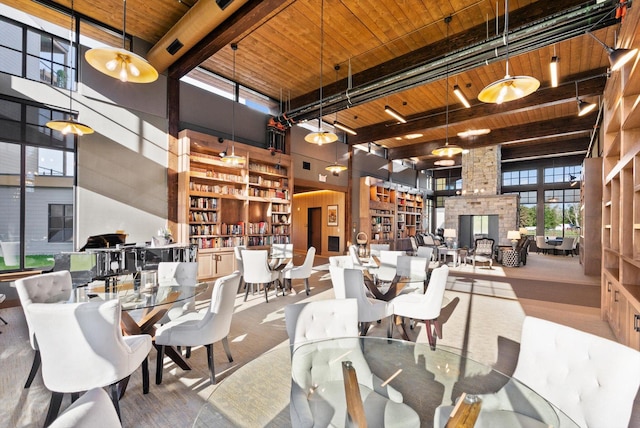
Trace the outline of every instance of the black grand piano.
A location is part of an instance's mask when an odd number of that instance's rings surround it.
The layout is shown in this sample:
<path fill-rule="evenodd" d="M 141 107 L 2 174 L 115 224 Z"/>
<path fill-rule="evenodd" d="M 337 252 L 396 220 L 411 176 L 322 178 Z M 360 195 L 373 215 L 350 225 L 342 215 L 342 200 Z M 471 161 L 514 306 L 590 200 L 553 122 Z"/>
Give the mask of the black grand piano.
<path fill-rule="evenodd" d="M 116 280 L 118 276 L 132 274 L 146 270 L 157 270 L 159 262 L 191 262 L 197 260 L 197 246 L 193 244 L 171 244 L 158 246 L 131 244 L 125 243 L 126 234 L 103 234 L 89 237 L 86 244 L 77 252 L 65 252 L 54 255 L 54 271 L 69 270 L 72 276 L 74 287 L 85 285 L 96 280 L 105 280 L 105 286 Z"/>

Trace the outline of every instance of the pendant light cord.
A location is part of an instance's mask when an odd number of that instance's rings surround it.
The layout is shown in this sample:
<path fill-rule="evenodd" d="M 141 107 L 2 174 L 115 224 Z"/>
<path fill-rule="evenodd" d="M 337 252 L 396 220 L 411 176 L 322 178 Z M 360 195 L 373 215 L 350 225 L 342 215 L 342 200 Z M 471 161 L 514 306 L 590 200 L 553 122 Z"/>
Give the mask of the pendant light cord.
<path fill-rule="evenodd" d="M 74 47 L 73 40 L 73 35 L 75 34 L 74 29 L 74 20 L 75 16 L 74 11 L 74 0 L 71 0 L 71 11 L 70 28 L 69 39 L 70 47 L 69 45 L 70 53 L 74 52 L 73 45 Z M 72 105 L 72 94 L 73 82 L 69 77 L 67 84 L 69 85 L 69 116 L 71 120 L 73 120 Z M 72 54 L 74 55 L 70 55 L 70 60 L 71 62 L 70 67 L 70 71 L 73 71 L 73 67 L 75 62 L 74 60 L 77 53 Z"/>
<path fill-rule="evenodd" d="M 123 50 L 126 50 L 126 0 L 123 0 L 123 31 L 122 36 Z"/>
<path fill-rule="evenodd" d="M 236 43 L 232 43 L 231 47 L 233 51 L 233 61 L 232 66 L 233 64 L 232 77 L 233 85 L 232 108 L 232 132 L 231 136 L 232 142 L 232 155 L 235 155 L 235 106 L 237 101 L 237 97 L 238 87 L 236 80 L 236 52 L 238 47 Z"/>
<path fill-rule="evenodd" d="M 509 13 L 508 8 L 508 0 L 505 0 L 505 22 L 504 35 L 506 47 L 506 75 L 509 76 L 509 39 L 508 32 L 509 22 L 508 17 Z"/>
<path fill-rule="evenodd" d="M 322 132 L 322 125 L 321 127 L 322 119 L 323 97 L 323 55 L 324 33 L 324 18 L 323 20 L 324 12 L 324 0 L 321 0 L 321 21 L 320 30 L 321 34 L 320 41 L 320 102 L 319 111 L 318 128 L 319 132 Z"/>
<path fill-rule="evenodd" d="M 448 75 L 448 69 L 449 71 L 447 55 L 445 53 L 445 64 L 446 86 L 446 91 L 445 100 L 446 104 L 445 117 L 445 124 L 446 122 L 445 131 L 445 146 L 448 146 L 449 142 L 448 140 L 449 116 L 449 99 L 448 80 L 449 76 Z M 448 47 L 449 29 L 449 25 L 453 17 L 449 16 L 445 18 L 446 28 L 446 41 Z"/>

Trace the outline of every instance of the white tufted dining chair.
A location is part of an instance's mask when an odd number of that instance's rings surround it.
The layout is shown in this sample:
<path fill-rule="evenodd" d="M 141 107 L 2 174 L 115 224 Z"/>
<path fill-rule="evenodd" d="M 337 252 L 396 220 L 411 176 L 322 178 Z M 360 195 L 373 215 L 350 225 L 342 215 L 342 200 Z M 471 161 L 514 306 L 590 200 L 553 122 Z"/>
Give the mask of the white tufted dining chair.
<path fill-rule="evenodd" d="M 211 383 L 215 384 L 215 375 L 213 355 L 213 344 L 221 340 L 229 361 L 233 361 L 230 350 L 227 337 L 229 333 L 234 309 L 234 304 L 240 278 L 240 273 L 236 270 L 233 274 L 217 279 L 213 288 L 210 306 L 197 312 L 189 313 L 158 328 L 155 334 L 155 345 L 158 350 L 156 373 L 156 384 L 162 383 L 164 346 L 186 346 L 190 354 L 190 347 L 204 345 L 207 351 L 207 358 Z"/>
<path fill-rule="evenodd" d="M 282 273 L 283 279 L 289 282 L 289 288 L 291 289 L 293 279 L 304 279 L 305 283 L 305 290 L 307 297 L 310 293 L 309 278 L 311 275 L 316 252 L 316 248 L 312 246 L 308 248 L 303 264 L 298 266 L 293 266 L 289 268 L 285 268 Z"/>
<path fill-rule="evenodd" d="M 143 391 L 147 394 L 149 386 L 147 357 L 152 345 L 151 336 L 145 334 L 139 335 L 123 336 L 120 324 L 121 318 L 121 309 L 119 301 L 115 300 L 74 303 L 33 303 L 26 306 L 25 311 L 28 315 L 40 350 L 42 361 L 42 374 L 45 387 L 53 393 L 45 425 L 49 424 L 57 415 L 64 393 L 74 394 L 94 388 L 109 386 L 111 399 L 119 416 L 119 400 L 121 393 L 118 388 L 118 383 L 122 382 L 124 388 L 130 375 L 142 364 Z"/>
<path fill-rule="evenodd" d="M 170 286 L 174 285 L 187 286 L 196 286 L 198 273 L 198 262 L 159 262 L 157 270 L 158 278 L 158 284 L 161 286 Z M 195 311 L 195 296 L 186 301 L 182 301 L 174 304 L 165 314 L 159 323 L 164 324 L 185 314 L 186 313 Z"/>
<path fill-rule="evenodd" d="M 481 417 L 483 411 L 500 410 L 511 410 L 540 421 L 553 420 L 556 415 L 550 415 L 546 399 L 582 428 L 628 428 L 634 400 L 640 385 L 640 352 L 613 341 L 566 326 L 527 315 L 523 321 L 520 352 L 513 377 L 530 388 L 544 400 L 514 382 L 510 381 L 496 393 L 480 395 L 482 402 Z M 452 406 L 441 406 L 435 412 L 434 427 L 444 427 L 451 411 Z M 560 415 L 560 426 L 563 426 L 563 415 Z"/>
<path fill-rule="evenodd" d="M 428 340 L 431 348 L 435 349 L 437 338 L 442 338 L 442 329 L 438 318 L 440 314 L 444 299 L 444 294 L 449 272 L 448 265 L 443 265 L 433 270 L 428 285 L 424 294 L 420 293 L 414 293 L 402 294 L 391 300 L 394 314 L 403 318 L 403 328 L 404 326 L 404 318 L 408 318 L 418 321 L 424 321 Z"/>
<path fill-rule="evenodd" d="M 387 319 L 387 337 L 391 337 L 392 331 L 392 324 L 393 306 L 388 302 L 366 296 L 366 287 L 364 280 L 363 272 L 358 269 L 344 269 L 343 272 L 344 277 L 345 295 L 347 299 L 354 298 L 358 301 L 357 309 L 358 317 L 357 321 L 360 327 L 360 334 L 365 337 L 371 323 L 380 320 Z"/>
<path fill-rule="evenodd" d="M 99 426 L 101 428 L 120 428 L 122 427 L 116 411 L 107 394 L 103 388 L 94 388 L 85 393 L 52 422 L 49 428 L 94 428 Z"/>
<path fill-rule="evenodd" d="M 48 302 L 55 296 L 65 301 L 70 298 L 73 287 L 71 275 L 69 271 L 57 271 L 19 279 L 15 281 L 15 284 L 20 301 L 25 314 L 26 321 L 29 332 L 30 343 L 35 352 L 31 369 L 24 387 L 25 389 L 30 387 L 40 366 L 41 359 L 40 353 L 28 313 L 25 309 L 27 305 L 34 303 L 43 303 Z"/>
<path fill-rule="evenodd" d="M 266 302 L 268 303 L 268 290 L 271 284 L 276 283 L 275 288 L 275 294 L 277 297 L 277 289 L 280 276 L 280 272 L 272 270 L 271 269 L 268 263 L 268 254 L 267 250 L 241 250 L 244 267 L 251 267 L 244 270 L 244 278 L 246 289 L 244 300 L 246 302 L 249 291 L 249 285 L 258 284 L 262 284 L 264 289 Z"/>
<path fill-rule="evenodd" d="M 285 305 L 285 321 L 288 337 L 293 350 L 292 359 L 292 380 L 290 410 L 292 426 L 299 427 L 330 426 L 344 426 L 346 418 L 347 410 L 341 360 L 348 352 L 348 357 L 356 371 L 366 419 L 369 426 L 403 427 L 407 428 L 420 427 L 420 422 L 417 413 L 403 402 L 402 394 L 389 385 L 381 386 L 383 381 L 372 372 L 361 350 L 357 326 L 357 301 L 353 299 L 337 299 Z M 309 404 L 310 390 L 315 390 L 313 397 L 313 405 Z M 304 352 L 296 353 L 297 348 L 306 343 Z M 330 343 L 323 343 L 322 339 L 341 339 Z M 308 342 L 321 341 L 316 344 Z"/>

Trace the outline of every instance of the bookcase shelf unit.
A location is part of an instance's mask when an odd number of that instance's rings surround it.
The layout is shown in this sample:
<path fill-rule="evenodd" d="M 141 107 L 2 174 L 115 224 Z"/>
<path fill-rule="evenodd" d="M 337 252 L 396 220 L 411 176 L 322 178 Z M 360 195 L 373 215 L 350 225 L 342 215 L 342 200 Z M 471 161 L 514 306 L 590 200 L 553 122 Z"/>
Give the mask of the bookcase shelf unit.
<path fill-rule="evenodd" d="M 224 162 L 219 155 L 232 143 L 225 140 L 221 145 L 217 137 L 190 130 L 182 130 L 179 135 L 177 161 L 178 190 L 177 231 L 179 242 L 188 242 L 198 246 L 199 279 L 213 278 L 231 273 L 235 268 L 234 247 L 241 245 L 251 248 L 267 248 L 274 243 L 291 243 L 291 201 L 293 190 L 293 181 L 290 155 L 278 153 L 273 157 L 268 150 L 235 142 L 234 147 L 235 154 L 245 158 L 241 165 L 232 165 Z"/>
<path fill-rule="evenodd" d="M 390 244 L 391 249 L 395 247 L 396 240 L 406 238 L 422 231 L 422 220 L 424 213 L 424 196 L 419 189 L 386 181 L 372 177 L 361 177 L 360 182 L 359 216 L 360 224 L 360 232 L 366 233 L 370 244 Z"/>
<path fill-rule="evenodd" d="M 620 342 L 640 351 L 640 102 L 640 60 L 635 59 L 610 76 L 605 87 L 603 124 L 600 135 L 603 141 L 602 166 L 603 187 L 602 192 L 602 221 L 601 225 L 602 241 L 601 309 L 602 318 L 607 321 Z M 619 46 L 627 48 L 640 48 L 640 8 L 635 8 L 627 17 L 621 27 Z"/>

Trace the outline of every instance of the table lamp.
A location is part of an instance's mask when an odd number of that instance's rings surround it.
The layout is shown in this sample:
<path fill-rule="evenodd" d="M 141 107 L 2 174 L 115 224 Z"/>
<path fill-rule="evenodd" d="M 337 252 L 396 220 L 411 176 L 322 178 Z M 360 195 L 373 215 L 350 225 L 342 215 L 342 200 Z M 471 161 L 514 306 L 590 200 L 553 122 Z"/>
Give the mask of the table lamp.
<path fill-rule="evenodd" d="M 452 248 L 453 241 L 456 237 L 457 236 L 456 229 L 444 229 L 443 236 L 447 242 L 447 246 L 448 248 Z"/>
<path fill-rule="evenodd" d="M 508 231 L 507 238 L 507 239 L 511 240 L 512 244 L 512 248 L 515 250 L 517 243 L 520 238 L 520 232 L 516 230 L 512 231 Z"/>

